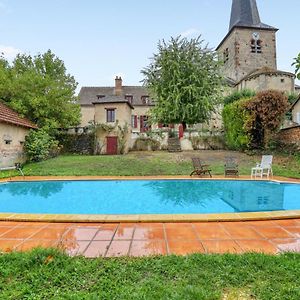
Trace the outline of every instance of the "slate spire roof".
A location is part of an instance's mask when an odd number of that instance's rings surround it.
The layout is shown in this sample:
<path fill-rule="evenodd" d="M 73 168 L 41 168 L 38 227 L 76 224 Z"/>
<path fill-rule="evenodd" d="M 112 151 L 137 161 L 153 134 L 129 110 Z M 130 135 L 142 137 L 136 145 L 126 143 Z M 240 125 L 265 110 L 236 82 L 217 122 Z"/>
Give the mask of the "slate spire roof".
<path fill-rule="evenodd" d="M 257 6 L 256 0 L 233 0 L 232 2 L 231 17 L 230 21 L 229 30 L 230 31 L 235 27 L 261 28 L 262 29 L 276 30 L 277 29 L 273 27 L 265 24 L 261 22 L 258 9 Z"/>

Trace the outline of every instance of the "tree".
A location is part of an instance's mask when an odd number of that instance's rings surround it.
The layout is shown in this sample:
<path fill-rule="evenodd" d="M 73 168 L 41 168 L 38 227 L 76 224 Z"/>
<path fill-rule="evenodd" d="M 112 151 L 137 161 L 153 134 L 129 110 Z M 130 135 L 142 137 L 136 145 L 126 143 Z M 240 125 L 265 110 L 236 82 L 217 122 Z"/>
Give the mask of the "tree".
<path fill-rule="evenodd" d="M 289 106 L 288 97 L 282 92 L 275 90 L 268 90 L 260 92 L 250 101 L 246 102 L 245 109 L 252 114 L 252 117 L 246 126 L 248 127 L 248 131 L 251 135 L 252 139 L 251 143 L 253 148 L 264 148 L 268 145 L 271 135 L 276 132 L 282 123 L 285 115 Z"/>
<path fill-rule="evenodd" d="M 199 38 L 189 40 L 179 37 L 175 38 L 171 38 L 170 42 L 160 41 L 158 45 L 158 54 L 155 54 L 149 66 L 141 70 L 144 77 L 143 83 L 148 89 L 155 102 L 155 107 L 151 110 L 150 115 L 153 122 L 164 123 L 175 123 L 189 124 L 202 123 L 208 121 L 220 100 L 222 81 L 220 63 L 217 59 L 216 53 L 206 47 L 202 47 L 203 41 Z"/>
<path fill-rule="evenodd" d="M 2 57 L 0 64 L 0 80 L 2 77 L 6 80 L 0 82 L 0 99 L 6 103 L 22 115 L 41 127 L 48 128 L 64 128 L 77 125 L 80 119 L 80 107 L 76 103 L 75 91 L 77 84 L 73 76 L 66 73 L 64 62 L 57 57 L 49 50 L 46 53 L 37 55 L 33 57 L 23 54 L 18 55 L 10 66 Z"/>
<path fill-rule="evenodd" d="M 294 58 L 294 62 L 295 63 L 291 64 L 295 66 L 295 72 L 296 76 L 300 81 L 300 52 L 296 58 Z"/>

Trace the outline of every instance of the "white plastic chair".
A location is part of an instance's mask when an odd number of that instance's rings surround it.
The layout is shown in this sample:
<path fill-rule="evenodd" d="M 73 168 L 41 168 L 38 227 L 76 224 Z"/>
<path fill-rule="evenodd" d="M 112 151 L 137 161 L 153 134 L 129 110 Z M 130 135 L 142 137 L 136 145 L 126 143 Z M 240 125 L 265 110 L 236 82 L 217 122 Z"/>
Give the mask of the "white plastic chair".
<path fill-rule="evenodd" d="M 273 156 L 271 155 L 263 155 L 261 161 L 261 163 L 257 163 L 256 166 L 251 169 L 251 178 L 255 177 L 255 178 L 259 176 L 262 179 L 265 174 L 269 179 L 270 173 L 273 177 L 272 164 Z"/>

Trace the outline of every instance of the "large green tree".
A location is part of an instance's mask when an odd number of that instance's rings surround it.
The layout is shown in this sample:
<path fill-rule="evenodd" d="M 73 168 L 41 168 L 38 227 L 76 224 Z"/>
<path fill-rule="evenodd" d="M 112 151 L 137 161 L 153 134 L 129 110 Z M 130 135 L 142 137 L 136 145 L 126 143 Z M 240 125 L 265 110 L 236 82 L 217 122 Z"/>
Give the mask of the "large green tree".
<path fill-rule="evenodd" d="M 80 118 L 80 109 L 76 102 L 75 92 L 77 84 L 73 76 L 67 73 L 64 62 L 57 57 L 49 50 L 46 53 L 37 55 L 33 57 L 25 54 L 19 54 L 10 65 L 2 56 L 0 63 L 0 99 L 25 117 L 29 119 L 40 127 L 49 128 L 63 128 L 78 125 Z"/>
<path fill-rule="evenodd" d="M 220 63 L 217 58 L 216 53 L 204 46 L 200 37 L 189 40 L 185 38 L 171 38 L 170 42 L 160 41 L 158 45 L 158 53 L 154 55 L 149 66 L 141 70 L 144 77 L 143 83 L 148 89 L 155 102 L 155 107 L 150 111 L 153 122 L 192 124 L 208 121 L 220 100 L 220 94 L 222 83 L 222 79 L 220 67 Z"/>

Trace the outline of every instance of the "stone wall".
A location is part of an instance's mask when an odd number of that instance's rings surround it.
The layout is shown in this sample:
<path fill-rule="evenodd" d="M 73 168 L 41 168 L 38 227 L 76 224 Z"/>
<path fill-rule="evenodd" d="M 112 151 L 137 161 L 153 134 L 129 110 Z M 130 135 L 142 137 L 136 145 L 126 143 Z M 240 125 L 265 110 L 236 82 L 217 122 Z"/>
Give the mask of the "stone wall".
<path fill-rule="evenodd" d="M 259 74 L 254 76 L 250 76 L 244 80 L 240 81 L 237 86 L 238 90 L 248 89 L 258 91 L 263 91 L 267 89 L 272 89 L 286 92 L 290 93 L 294 93 L 294 79 L 293 75 L 283 72 L 278 71 L 272 72 L 267 72 Z"/>
<path fill-rule="evenodd" d="M 282 129 L 277 136 L 280 141 L 286 144 L 295 144 L 299 146 L 300 148 L 300 124 L 299 126 L 289 127 L 291 128 Z"/>
<path fill-rule="evenodd" d="M 14 125 L 4 123 L 0 123 L 0 167 L 7 167 L 14 166 L 15 163 L 20 162 L 25 162 L 25 157 L 23 149 L 25 138 L 29 131 L 29 129 L 22 127 Z"/>

